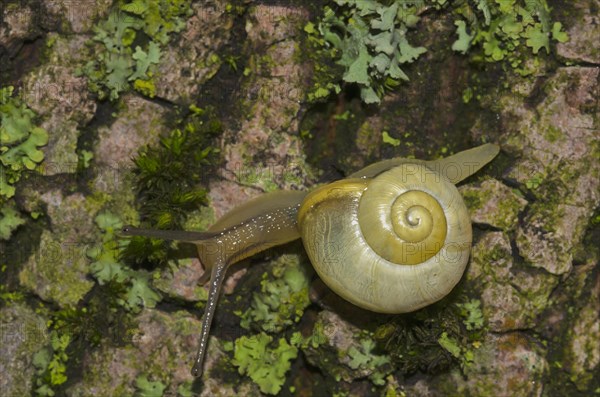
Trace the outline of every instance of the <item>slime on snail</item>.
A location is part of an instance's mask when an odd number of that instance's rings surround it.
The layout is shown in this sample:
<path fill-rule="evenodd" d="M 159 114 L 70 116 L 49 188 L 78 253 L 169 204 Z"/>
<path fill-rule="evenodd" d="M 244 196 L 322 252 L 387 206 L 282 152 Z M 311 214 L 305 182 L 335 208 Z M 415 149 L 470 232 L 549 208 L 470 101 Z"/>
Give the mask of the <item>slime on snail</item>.
<path fill-rule="evenodd" d="M 381 313 L 404 313 L 416 310 L 440 300 L 450 292 L 461 278 L 468 260 L 472 241 L 471 223 L 467 209 L 455 184 L 475 173 L 498 154 L 499 146 L 492 144 L 485 144 L 446 158 L 432 161 L 398 158 L 381 161 L 368 166 L 342 180 L 321 186 L 310 192 L 294 191 L 278 191 L 262 195 L 228 212 L 205 232 L 152 230 L 125 226 L 121 233 L 130 236 L 136 235 L 182 241 L 197 245 L 200 259 L 206 270 L 199 283 L 210 282 L 208 299 L 202 321 L 198 353 L 192 371 L 194 377 L 202 374 L 210 328 L 226 272 L 230 265 L 266 249 L 301 238 L 310 260 L 318 275 L 329 288 L 346 300 L 362 308 Z"/>

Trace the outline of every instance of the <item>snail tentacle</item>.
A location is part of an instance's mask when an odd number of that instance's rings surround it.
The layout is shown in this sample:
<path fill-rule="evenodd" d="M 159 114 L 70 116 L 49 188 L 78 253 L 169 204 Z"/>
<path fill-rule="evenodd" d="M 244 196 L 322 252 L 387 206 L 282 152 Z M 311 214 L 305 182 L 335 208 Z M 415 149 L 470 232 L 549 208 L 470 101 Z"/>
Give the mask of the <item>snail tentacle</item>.
<path fill-rule="evenodd" d="M 203 371 L 203 365 L 208 345 L 208 340 L 213 319 L 220 293 L 221 288 L 224 281 L 227 270 L 229 264 L 220 260 L 219 262 L 215 263 L 211 270 L 210 283 L 208 298 L 202 320 L 199 344 L 195 362 L 192 368 L 191 373 L 194 377 L 198 377 L 202 375 Z"/>
<path fill-rule="evenodd" d="M 415 164 L 423 164 L 445 176 L 451 182 L 455 184 L 465 179 L 469 176 L 475 173 L 494 158 L 499 153 L 499 146 L 497 145 L 488 143 L 474 148 L 463 151 L 442 159 L 427 161 L 415 159 L 397 158 L 389 159 L 374 163 L 348 176 L 348 178 L 372 178 L 390 169 L 406 163 Z"/>

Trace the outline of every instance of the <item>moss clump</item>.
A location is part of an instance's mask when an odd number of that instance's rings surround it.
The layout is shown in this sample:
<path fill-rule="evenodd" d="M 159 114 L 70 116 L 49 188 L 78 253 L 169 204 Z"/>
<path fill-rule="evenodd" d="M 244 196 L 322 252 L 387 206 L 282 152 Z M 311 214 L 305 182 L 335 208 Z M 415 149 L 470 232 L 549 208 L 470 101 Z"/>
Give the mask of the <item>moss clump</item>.
<path fill-rule="evenodd" d="M 405 374 L 415 373 L 417 370 L 430 373 L 437 373 L 454 365 L 458 365 L 464 368 L 471 364 L 474 356 L 473 351 L 481 345 L 482 333 L 484 326 L 484 318 L 478 300 L 471 300 L 461 304 L 449 305 L 442 308 L 436 305 L 424 309 L 410 316 L 403 316 L 379 327 L 375 333 L 375 339 L 385 343 L 385 347 L 389 354 L 395 367 Z"/>
<path fill-rule="evenodd" d="M 192 106 L 191 111 L 180 123 L 179 127 L 174 129 L 155 146 L 142 147 L 135 160 L 134 179 L 138 194 L 138 203 L 142 220 L 151 228 L 164 229 L 181 229 L 189 213 L 206 204 L 207 191 L 205 187 L 212 169 L 219 158 L 219 149 L 214 146 L 214 139 L 222 133 L 222 125 L 213 115 L 213 111 L 209 109 L 202 109 Z M 124 258 L 140 263 L 145 261 L 162 262 L 168 258 L 167 242 L 140 237 L 133 237 L 123 253 Z"/>
<path fill-rule="evenodd" d="M 181 31 L 185 26 L 185 19 L 192 14 L 191 0 L 119 0 L 106 20 L 101 21 L 94 29 L 96 34 L 91 44 L 94 48 L 93 60 L 87 63 L 81 72 L 89 78 L 89 89 L 103 99 L 116 100 L 121 93 L 129 89 L 132 83 L 134 88 L 146 96 L 153 97 L 155 92 L 153 78 L 156 73 L 156 65 L 160 62 L 161 51 L 169 41 L 172 34 Z"/>

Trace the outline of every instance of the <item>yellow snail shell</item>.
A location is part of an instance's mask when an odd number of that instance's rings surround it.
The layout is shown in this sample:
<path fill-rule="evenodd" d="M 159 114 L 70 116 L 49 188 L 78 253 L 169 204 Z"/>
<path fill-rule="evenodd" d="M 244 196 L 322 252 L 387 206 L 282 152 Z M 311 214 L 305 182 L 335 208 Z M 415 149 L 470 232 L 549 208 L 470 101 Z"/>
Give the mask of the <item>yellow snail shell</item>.
<path fill-rule="evenodd" d="M 370 181 L 358 179 L 344 180 L 324 186 L 308 195 L 301 206 L 298 219 L 305 248 L 320 278 L 336 293 L 353 304 L 372 311 L 386 313 L 402 313 L 416 310 L 443 298 L 460 280 L 468 260 L 472 233 L 468 211 L 456 187 L 446 179 L 425 169 L 424 165 L 404 164 L 383 173 Z"/>
<path fill-rule="evenodd" d="M 271 247 L 301 238 L 312 264 L 325 284 L 346 300 L 368 310 L 384 313 L 400 313 L 413 311 L 435 302 L 447 295 L 461 278 L 468 260 L 472 237 L 470 217 L 455 184 L 476 172 L 498 154 L 498 145 L 486 144 L 440 160 L 430 161 L 396 158 L 372 164 L 342 180 L 319 187 L 311 192 L 283 191 L 269 193 L 252 200 L 224 215 L 206 232 L 166 231 L 124 227 L 123 233 L 191 242 L 197 245 L 200 258 L 206 270 L 200 282 L 210 281 L 209 295 L 203 319 L 198 355 L 192 373 L 200 376 L 211 323 L 227 268 L 234 263 Z"/>

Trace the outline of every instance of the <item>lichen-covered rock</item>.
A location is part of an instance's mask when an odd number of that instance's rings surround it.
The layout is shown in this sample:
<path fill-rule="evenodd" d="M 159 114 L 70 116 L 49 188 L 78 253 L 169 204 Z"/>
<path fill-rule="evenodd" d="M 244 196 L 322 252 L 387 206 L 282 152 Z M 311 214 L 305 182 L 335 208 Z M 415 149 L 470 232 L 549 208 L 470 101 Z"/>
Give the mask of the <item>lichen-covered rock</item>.
<path fill-rule="evenodd" d="M 182 299 L 186 301 L 198 301 L 207 299 L 207 289 L 197 283 L 204 272 L 204 270 L 198 258 L 179 260 L 170 264 L 172 265 L 161 271 L 161 277 L 153 281 L 153 286 L 162 292 L 173 298 Z"/>
<path fill-rule="evenodd" d="M 361 334 L 360 329 L 341 318 L 338 314 L 325 310 L 318 314 L 315 328 L 326 340 L 317 347 L 309 343 L 303 350 L 307 361 L 338 381 L 350 382 L 357 379 L 368 377 L 376 384 L 383 384 L 383 378 L 387 373 L 386 368 L 390 357 L 377 355 L 373 352 L 374 342 L 367 336 Z"/>
<path fill-rule="evenodd" d="M 34 11 L 35 7 L 34 3 L 28 4 L 27 3 L 15 2 L 15 3 L 3 5 L 0 10 L 3 13 L 0 15 L 2 23 L 0 23 L 0 57 L 6 55 L 11 57 L 19 51 L 25 41 L 33 38 L 40 34 L 39 28 L 35 25 L 35 15 Z"/>
<path fill-rule="evenodd" d="M 534 340 L 520 333 L 510 333 L 500 335 L 488 334 L 480 347 L 474 351 L 474 358 L 473 363 L 466 367 L 463 375 L 460 370 L 454 370 L 449 373 L 440 375 L 430 380 L 420 380 L 406 388 L 406 395 L 428 397 L 454 395 L 483 396 L 541 396 L 544 389 L 542 381 L 548 370 L 548 364 L 544 356 L 545 352 Z"/>
<path fill-rule="evenodd" d="M 498 228 L 506 231 L 511 230 L 516 228 L 519 214 L 527 204 L 527 201 L 518 195 L 510 188 L 495 179 L 490 179 L 482 182 L 480 186 L 466 185 L 459 188 L 460 193 L 463 197 L 471 215 L 472 222 L 483 224 Z"/>
<path fill-rule="evenodd" d="M 218 51 L 227 44 L 230 38 L 234 14 L 226 11 L 227 2 L 222 0 L 211 0 L 202 2 L 193 2 L 192 7 L 194 14 L 187 21 L 186 27 L 181 33 L 175 44 L 168 46 L 162 54 L 158 73 L 155 79 L 156 91 L 157 96 L 176 103 L 188 104 L 194 101 L 201 91 L 204 83 L 214 76 L 224 61 L 218 56 Z"/>
<path fill-rule="evenodd" d="M 99 128 L 98 133 L 99 142 L 94 149 L 94 156 L 97 174 L 93 184 L 94 188 L 102 192 L 111 193 L 127 187 L 131 179 L 130 171 L 132 167 L 131 159 L 136 155 L 139 149 L 145 145 L 157 142 L 159 136 L 168 130 L 164 120 L 167 111 L 165 107 L 136 95 L 131 94 L 122 97 L 122 107 L 116 116 L 116 120 L 110 125 Z"/>
<path fill-rule="evenodd" d="M 26 306 L 20 303 L 11 303 L 0 309 L 0 374 L 0 394 L 7 397 L 30 395 L 32 387 L 32 380 L 35 370 L 32 362 L 34 353 L 45 345 L 47 336 L 45 319 Z"/>
<path fill-rule="evenodd" d="M 600 1 L 596 0 L 584 0 L 580 1 L 566 2 L 560 6 L 567 8 L 563 12 L 567 12 L 573 15 L 578 15 L 577 23 L 568 24 L 567 32 L 570 38 L 566 43 L 557 43 L 557 54 L 562 57 L 571 60 L 600 64 L 600 50 L 598 46 L 598 39 L 600 36 L 600 19 L 598 13 L 600 6 Z"/>
<path fill-rule="evenodd" d="M 471 263 L 467 272 L 467 280 L 481 292 L 481 298 L 483 305 L 483 312 L 490 330 L 498 332 L 532 328 L 535 324 L 535 320 L 549 304 L 548 297 L 558 282 L 557 277 L 532 269 L 514 265 L 512 250 L 509 238 L 502 232 L 485 232 L 473 247 Z"/>
<path fill-rule="evenodd" d="M 45 204 L 52 228 L 42 232 L 39 246 L 26 262 L 19 275 L 21 285 L 33 292 L 45 300 L 52 301 L 62 306 L 74 306 L 92 288 L 93 282 L 87 278 L 89 262 L 85 252 L 94 244 L 97 238 L 92 215 L 99 210 L 97 204 L 86 200 L 82 194 L 78 193 L 66 196 L 59 190 L 50 190 L 40 196 L 40 200 Z"/>
<path fill-rule="evenodd" d="M 84 37 L 74 36 L 67 39 L 54 34 L 51 39 L 53 43 L 48 55 L 49 61 L 27 75 L 24 80 L 23 96 L 29 107 L 33 109 L 42 120 L 41 125 L 48 133 L 49 137 L 48 145 L 43 148 L 45 155 L 42 174 L 47 175 L 54 175 L 64 173 L 73 173 L 77 170 L 78 156 L 76 152 L 80 128 L 88 123 L 94 116 L 96 109 L 96 104 L 87 89 L 87 84 L 84 78 L 76 76 L 77 63 L 84 46 Z"/>
<path fill-rule="evenodd" d="M 467 279 L 474 281 L 483 278 L 492 277 L 484 281 L 493 281 L 503 283 L 510 281 L 511 277 L 511 270 L 513 266 L 512 250 L 508 236 L 503 232 L 485 232 L 478 240 L 472 248 L 470 265 L 467 270 Z"/>
<path fill-rule="evenodd" d="M 534 198 L 525 210 L 525 215 L 517 230 L 516 242 L 521 256 L 532 266 L 542 268 L 553 274 L 564 274 L 571 269 L 574 249 L 580 244 L 591 215 L 600 198 L 600 165 L 597 160 L 599 147 L 595 144 L 597 127 L 594 115 L 597 110 L 598 68 L 560 68 L 543 86 L 547 96 L 532 110 L 524 110 L 521 104 L 505 109 L 504 116 L 509 124 L 508 130 L 513 131 L 503 149 L 519 158 L 507 172 L 505 177 L 520 184 L 520 189 L 531 194 Z"/>
<path fill-rule="evenodd" d="M 135 319 L 138 323 L 138 332 L 130 343 L 122 347 L 116 347 L 105 344 L 101 348 L 89 351 L 84 358 L 83 379 L 68 389 L 66 394 L 71 397 L 97 395 L 133 395 L 136 390 L 135 381 L 142 375 L 166 385 L 163 395 L 177 395 L 177 388 L 189 386 L 193 380 L 190 370 L 197 347 L 200 324 L 198 320 L 186 312 L 167 313 L 151 309 L 144 309 Z M 218 340 L 210 339 L 209 352 L 205 367 L 204 381 L 209 379 L 212 368 L 218 364 L 224 354 Z"/>
<path fill-rule="evenodd" d="M 579 311 L 569 323 L 569 329 L 566 335 L 564 349 L 564 360 L 561 362 L 564 370 L 569 374 L 571 380 L 579 390 L 585 391 L 590 383 L 597 375 L 600 364 L 600 277 L 597 276 L 589 294 L 586 294 L 586 302 Z"/>
<path fill-rule="evenodd" d="M 246 28 L 248 38 L 245 51 L 249 54 L 253 68 L 247 79 L 242 84 L 242 102 L 247 116 L 240 125 L 226 131 L 223 138 L 229 143 L 223 149 L 224 163 L 220 173 L 225 180 L 211 183 L 210 193 L 217 217 L 233 207 L 264 191 L 279 189 L 304 188 L 311 177 L 304 159 L 301 142 L 297 133 L 302 99 L 306 90 L 305 82 L 309 72 L 308 64 L 299 63 L 297 38 L 301 31 L 302 22 L 309 16 L 305 9 L 288 6 L 257 5 L 250 8 Z M 274 20 L 277 27 L 277 32 L 286 32 L 279 41 L 274 33 Z M 261 56 L 256 54 L 259 48 Z"/>
<path fill-rule="evenodd" d="M 41 3 L 45 8 L 48 14 L 44 20 L 47 28 L 54 30 L 68 30 L 77 33 L 82 33 L 90 31 L 93 25 L 98 18 L 104 16 L 112 4 L 112 0 L 43 0 Z"/>

